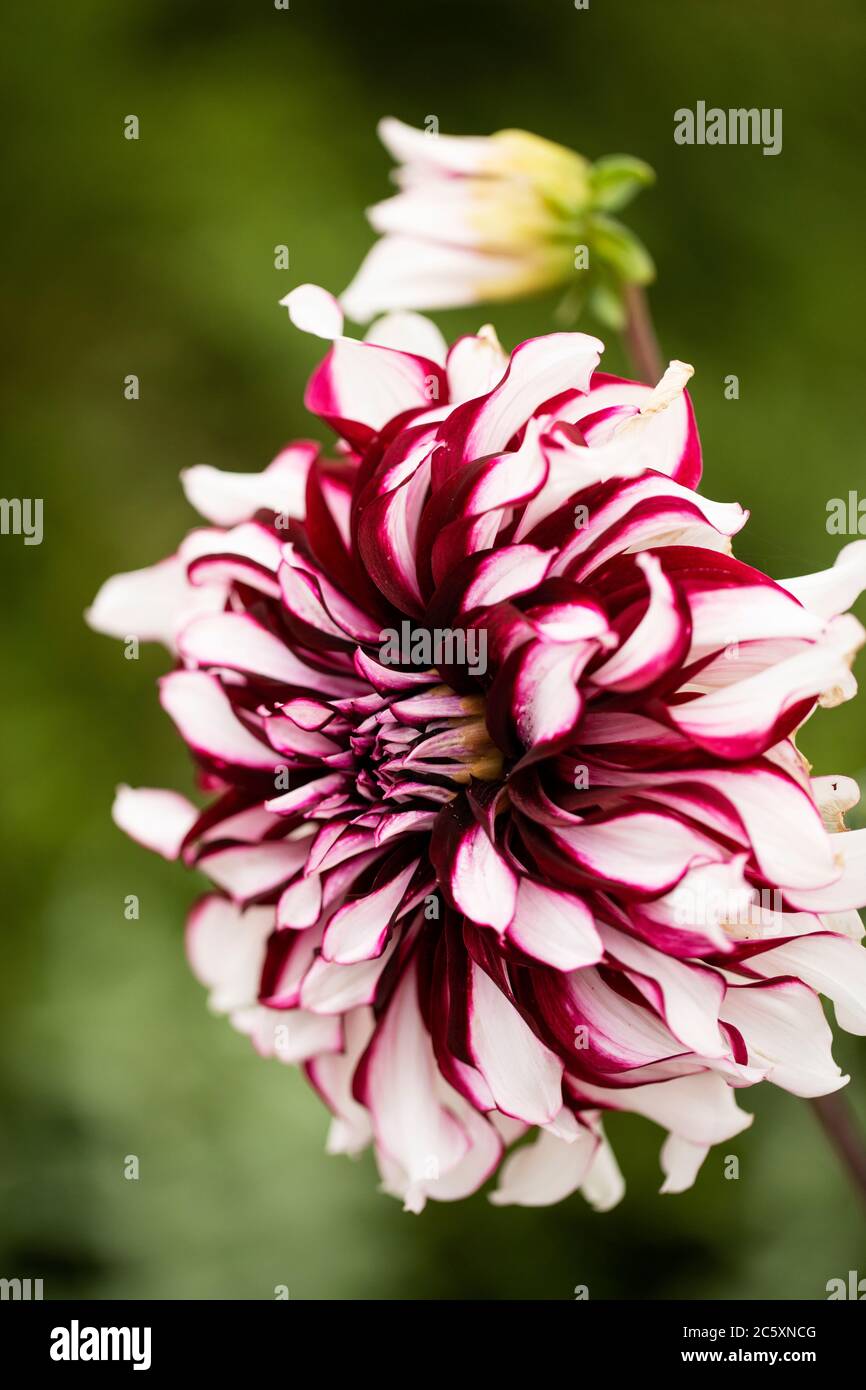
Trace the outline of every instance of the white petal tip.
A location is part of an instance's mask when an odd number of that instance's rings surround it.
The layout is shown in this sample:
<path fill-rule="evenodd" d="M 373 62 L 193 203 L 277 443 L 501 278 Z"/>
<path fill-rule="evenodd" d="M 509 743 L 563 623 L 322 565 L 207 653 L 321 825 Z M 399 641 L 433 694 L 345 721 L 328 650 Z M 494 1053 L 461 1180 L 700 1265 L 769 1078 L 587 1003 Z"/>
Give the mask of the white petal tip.
<path fill-rule="evenodd" d="M 337 298 L 321 287 L 310 283 L 297 287 L 278 302 L 287 309 L 291 322 L 300 330 L 331 341 L 343 334 L 343 312 Z"/>

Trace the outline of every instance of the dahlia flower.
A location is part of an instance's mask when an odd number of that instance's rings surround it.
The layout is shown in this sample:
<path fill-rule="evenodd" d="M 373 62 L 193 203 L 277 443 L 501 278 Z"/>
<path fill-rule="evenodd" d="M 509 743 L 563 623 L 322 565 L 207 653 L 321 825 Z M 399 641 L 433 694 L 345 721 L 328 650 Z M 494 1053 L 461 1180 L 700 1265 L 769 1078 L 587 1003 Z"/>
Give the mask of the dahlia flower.
<path fill-rule="evenodd" d="M 384 310 L 431 309 L 512 298 L 561 284 L 571 283 L 574 313 L 588 295 L 602 320 L 620 326 L 616 301 L 623 283 L 646 284 L 655 274 L 649 254 L 631 231 L 609 215 L 623 207 L 654 176 L 645 162 L 626 156 L 610 156 L 593 164 L 564 147 L 522 130 L 505 130 L 488 137 L 461 137 L 414 129 L 390 117 L 379 123 L 379 137 L 400 166 L 395 175 L 400 192 L 368 210 L 369 221 L 381 235 L 340 300 L 348 316 L 363 323 Z"/>
<path fill-rule="evenodd" d="M 750 1124 L 737 1093 L 764 1081 L 809 1098 L 843 1086 L 820 996 L 831 998 L 840 1027 L 866 1034 L 866 961 L 856 907 L 866 902 L 866 831 L 843 828 L 858 787 L 846 777 L 812 777 L 794 735 L 818 704 L 832 705 L 854 693 L 850 662 L 865 633 L 847 609 L 866 584 L 866 541 L 849 544 L 829 571 L 777 582 L 731 556 L 747 513 L 698 494 L 702 458 L 683 363 L 673 362 L 655 388 L 599 372 L 600 341 L 574 332 L 522 342 L 507 360 L 489 328 L 446 349 L 435 327 L 414 315 L 386 319 L 365 342 L 345 337 L 336 300 L 307 286 L 286 301 L 295 324 L 333 341 L 307 388 L 306 406 L 338 436 L 332 456 L 310 441 L 291 444 L 259 475 L 195 467 L 183 476 L 187 496 L 206 520 L 161 564 L 107 581 L 88 615 L 98 631 L 166 642 L 177 661 L 160 683 L 160 702 L 190 749 L 207 803 L 202 809 L 173 790 L 120 788 L 113 816 L 138 842 L 201 871 L 213 884 L 188 919 L 187 956 L 211 1003 L 265 1055 L 301 1066 L 333 1116 L 328 1149 L 351 1153 L 372 1145 L 384 1188 L 411 1209 L 472 1194 L 498 1172 L 494 1203 L 551 1204 L 579 1189 L 600 1210 L 618 1201 L 624 1185 L 602 1125 L 607 1111 L 634 1112 L 662 1127 L 663 1192 L 688 1188 L 711 1146 L 729 1141 Z"/>

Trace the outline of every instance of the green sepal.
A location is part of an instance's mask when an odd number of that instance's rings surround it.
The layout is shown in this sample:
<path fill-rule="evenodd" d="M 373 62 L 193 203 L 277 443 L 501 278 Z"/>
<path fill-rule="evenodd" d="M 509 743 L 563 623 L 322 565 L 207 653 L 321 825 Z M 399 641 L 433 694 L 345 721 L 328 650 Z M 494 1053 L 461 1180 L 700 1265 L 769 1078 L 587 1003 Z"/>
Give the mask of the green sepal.
<path fill-rule="evenodd" d="M 644 285 L 650 283 L 655 277 L 655 266 L 649 253 L 638 237 L 627 227 L 615 219 L 603 214 L 597 214 L 590 219 L 588 231 L 591 258 L 597 256 L 612 270 L 617 279 L 629 283 Z"/>
<path fill-rule="evenodd" d="M 612 155 L 603 157 L 594 163 L 590 172 L 589 180 L 593 207 L 602 212 L 617 212 L 627 205 L 642 189 L 655 182 L 655 171 L 644 161 L 628 155 Z"/>

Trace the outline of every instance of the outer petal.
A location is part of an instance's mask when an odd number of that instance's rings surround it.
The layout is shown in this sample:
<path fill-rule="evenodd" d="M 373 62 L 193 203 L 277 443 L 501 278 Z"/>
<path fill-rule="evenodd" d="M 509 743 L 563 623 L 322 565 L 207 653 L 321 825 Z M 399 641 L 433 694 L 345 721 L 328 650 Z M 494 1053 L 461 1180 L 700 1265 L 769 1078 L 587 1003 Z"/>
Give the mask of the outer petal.
<path fill-rule="evenodd" d="M 209 1004 L 213 1010 L 223 1013 L 251 1006 L 255 1003 L 267 939 L 273 927 L 273 908 L 251 908 L 242 913 L 224 898 L 210 895 L 198 901 L 189 915 L 186 934 L 186 949 L 191 968 L 196 978 L 210 989 Z"/>
<path fill-rule="evenodd" d="M 866 539 L 850 542 L 839 554 L 832 569 L 801 577 L 780 581 L 783 587 L 791 593 L 808 609 L 824 617 L 830 617 L 845 612 L 866 588 Z"/>
<path fill-rule="evenodd" d="M 466 1129 L 437 1096 L 437 1070 L 431 1041 L 422 1020 L 417 997 L 417 976 L 413 962 L 406 968 L 373 1037 L 356 1080 L 355 1093 L 371 1111 L 377 1144 L 405 1176 L 405 1204 L 409 1210 L 420 1210 L 424 1200 L 426 1184 L 457 1167 L 469 1150 L 470 1142 Z"/>
<path fill-rule="evenodd" d="M 469 1039 L 473 1062 L 488 1083 L 499 1110 L 528 1124 L 545 1124 L 554 1118 L 562 1106 L 561 1084 L 562 1066 L 555 1056 L 532 1032 L 518 1012 L 488 975 L 474 962 L 470 962 Z"/>
<path fill-rule="evenodd" d="M 813 702 L 822 694 L 831 703 L 851 696 L 850 662 L 866 636 L 858 621 L 849 615 L 835 620 L 825 639 L 758 674 L 667 709 L 670 720 L 697 744 L 726 759 L 744 759 L 764 751 L 799 724 Z"/>
<path fill-rule="evenodd" d="M 132 788 L 121 784 L 117 790 L 112 810 L 112 818 L 119 828 L 146 847 L 155 851 L 167 859 L 175 859 L 179 856 L 185 837 L 199 817 L 199 810 L 183 796 L 173 791 L 150 788 Z"/>
<path fill-rule="evenodd" d="M 90 627 L 103 634 L 122 639 L 136 637 L 141 641 L 157 641 L 174 650 L 176 634 L 196 614 L 218 612 L 225 603 L 225 587 L 218 585 L 203 588 L 192 585 L 187 578 L 187 565 L 179 554 L 150 567 L 113 576 L 102 585 L 85 617 Z"/>
<path fill-rule="evenodd" d="M 352 1094 L 352 1080 L 357 1063 L 367 1046 L 374 1027 L 373 1011 L 362 1007 L 348 1012 L 344 1018 L 344 1048 L 342 1052 L 318 1055 L 309 1061 L 306 1068 L 308 1076 L 335 1116 L 328 1138 L 327 1149 L 329 1153 L 357 1153 L 368 1145 L 372 1137 L 372 1128 L 368 1111 L 357 1102 Z"/>
<path fill-rule="evenodd" d="M 602 936 L 608 956 L 617 960 L 639 991 L 659 1013 L 674 1036 L 700 1056 L 721 1057 L 727 1054 L 728 1046 L 719 1029 L 719 1011 L 725 997 L 725 984 L 720 974 L 692 962 L 679 961 L 654 948 L 610 927 L 603 927 Z"/>
<path fill-rule="evenodd" d="M 497 1188 L 489 1198 L 494 1205 L 546 1206 L 561 1201 L 579 1188 L 588 1175 L 599 1141 L 588 1129 L 582 1129 L 574 1142 L 566 1142 L 545 1131 L 540 1133 L 534 1143 L 520 1148 L 508 1158 L 502 1167 Z"/>
<path fill-rule="evenodd" d="M 580 1095 L 589 1100 L 603 1103 L 609 1108 L 625 1110 L 640 1114 L 668 1128 L 672 1133 L 697 1145 L 708 1146 L 730 1139 L 751 1125 L 754 1116 L 738 1110 L 734 1092 L 716 1072 L 703 1072 L 693 1075 L 677 1077 L 669 1081 L 612 1091 L 581 1082 L 578 1088 Z"/>
<path fill-rule="evenodd" d="M 833 1000 L 838 1024 L 847 1031 L 861 1036 L 866 1035 L 866 948 L 849 938 L 829 933 L 818 933 L 803 936 L 749 957 L 748 964 L 750 971 L 768 978 L 789 975 L 801 980 L 817 992 Z"/>
<path fill-rule="evenodd" d="M 818 998 L 812 990 L 798 981 L 781 979 L 758 985 L 730 987 L 720 1017 L 736 1027 L 746 1042 L 750 1061 L 767 1067 L 767 1079 L 796 1095 L 807 1097 L 820 1096 L 837 1090 L 848 1081 L 831 1056 L 832 1034 L 827 1024 Z"/>
<path fill-rule="evenodd" d="M 199 465 L 182 472 L 181 477 L 187 498 L 200 514 L 217 525 L 230 527 L 252 519 L 261 509 L 283 516 L 300 517 L 304 516 L 304 502 L 307 474 L 320 448 L 317 444 L 304 441 L 286 447 L 262 473 L 227 472 L 205 465 Z"/>
<path fill-rule="evenodd" d="M 661 1165 L 666 1178 L 660 1190 L 663 1194 L 680 1193 L 687 1190 L 693 1186 L 700 1168 L 708 1152 L 708 1146 L 696 1144 L 675 1134 L 670 1134 L 665 1141 L 661 1153 Z"/>
<path fill-rule="evenodd" d="M 178 640 L 179 653 L 189 664 L 238 671 L 259 678 L 339 697 L 362 692 L 364 687 L 352 678 L 317 669 L 298 658 L 285 641 L 263 626 L 248 614 L 224 612 L 195 619 L 184 628 Z"/>
<path fill-rule="evenodd" d="M 337 299 L 321 287 L 314 284 L 306 283 L 296 287 L 279 302 L 287 309 L 293 325 L 304 332 L 330 340 L 340 337 L 343 331 L 343 316 Z"/>
<path fill-rule="evenodd" d="M 160 702 L 192 749 L 217 762 L 273 772 L 280 760 L 272 748 L 257 738 L 237 717 L 221 684 L 215 677 L 202 672 L 176 671 L 162 678 L 160 685 Z"/>

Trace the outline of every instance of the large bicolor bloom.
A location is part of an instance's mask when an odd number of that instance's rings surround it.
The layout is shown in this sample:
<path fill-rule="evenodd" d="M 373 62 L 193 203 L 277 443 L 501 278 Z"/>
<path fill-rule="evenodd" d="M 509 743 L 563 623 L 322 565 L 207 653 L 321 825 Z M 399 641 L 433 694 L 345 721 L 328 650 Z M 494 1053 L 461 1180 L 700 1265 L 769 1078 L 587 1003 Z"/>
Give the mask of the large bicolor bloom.
<path fill-rule="evenodd" d="M 338 436 L 331 455 L 308 441 L 288 446 L 260 475 L 194 467 L 183 478 L 188 497 L 207 522 L 155 568 L 115 577 L 100 590 L 88 618 L 102 632 L 165 641 L 177 660 L 160 684 L 160 702 L 192 752 L 205 807 L 167 789 L 120 789 L 115 820 L 142 844 L 199 870 L 213 885 L 190 914 L 187 956 L 211 1001 L 265 1055 L 300 1064 L 334 1117 L 328 1148 L 352 1153 L 372 1144 L 384 1186 L 410 1209 L 471 1194 L 498 1172 L 495 1203 L 550 1204 L 578 1189 L 599 1209 L 618 1201 L 623 1183 L 602 1126 L 607 1110 L 634 1112 L 662 1127 L 664 1191 L 689 1187 L 711 1145 L 728 1142 L 751 1122 L 737 1095 L 762 1081 L 810 1098 L 843 1086 L 820 996 L 831 998 L 840 1027 L 866 1034 L 866 962 L 856 908 L 866 901 L 866 831 L 843 828 L 858 788 L 846 777 L 812 777 L 794 737 L 812 711 L 852 695 L 851 658 L 865 634 L 847 610 L 866 583 L 866 541 L 848 545 L 831 571 L 777 582 L 732 557 L 731 540 L 747 519 L 741 507 L 700 496 L 701 450 L 680 362 L 653 389 L 599 372 L 600 342 L 578 333 L 525 341 L 506 359 L 489 329 L 446 348 L 434 327 L 411 315 L 383 321 L 365 343 L 345 337 L 336 301 L 308 286 L 288 298 L 295 324 L 333 340 L 306 393 L 308 409 Z"/>
<path fill-rule="evenodd" d="M 391 117 L 379 123 L 379 137 L 398 165 L 394 177 L 399 192 L 369 209 L 368 218 L 380 236 L 341 298 L 345 312 L 363 324 L 382 311 L 440 308 L 508 299 L 568 283 L 581 298 L 592 289 L 608 296 L 621 281 L 647 282 L 654 274 L 651 258 L 632 232 L 613 217 L 654 175 L 644 162 L 627 156 L 611 156 L 592 163 L 569 149 L 523 130 L 506 130 L 484 137 L 442 135 L 433 130 L 417 130 Z"/>

